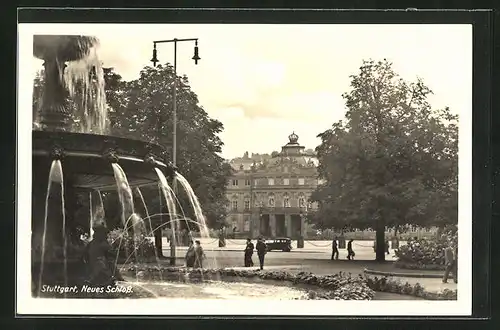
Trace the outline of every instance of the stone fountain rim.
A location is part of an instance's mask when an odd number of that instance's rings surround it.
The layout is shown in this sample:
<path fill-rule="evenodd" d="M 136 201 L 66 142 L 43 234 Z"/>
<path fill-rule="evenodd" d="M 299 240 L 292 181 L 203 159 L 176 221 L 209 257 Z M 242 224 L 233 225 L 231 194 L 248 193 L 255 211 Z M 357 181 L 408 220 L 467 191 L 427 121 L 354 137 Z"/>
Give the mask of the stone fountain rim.
<path fill-rule="evenodd" d="M 33 140 L 32 149 L 35 150 L 39 149 L 36 142 L 49 141 L 51 146 L 58 146 L 65 150 L 77 151 L 104 152 L 105 148 L 115 151 L 117 155 L 123 158 L 135 157 L 142 160 L 141 157 L 145 157 L 151 155 L 157 159 L 163 159 L 163 154 L 169 150 L 161 145 L 147 141 L 136 139 L 120 137 L 109 135 L 55 131 L 32 130 L 32 136 Z M 81 142 L 82 139 L 90 141 L 94 143 L 95 148 L 89 150 L 87 142 L 87 148 L 77 148 L 70 144 L 73 141 Z M 131 147 L 140 147 L 142 152 L 130 152 L 130 143 L 135 144 Z"/>
<path fill-rule="evenodd" d="M 70 168 L 73 168 L 78 189 L 90 190 L 97 189 L 104 191 L 116 189 L 110 164 L 115 163 L 121 166 L 127 173 L 129 184 L 134 187 L 139 186 L 153 185 L 158 182 L 158 177 L 153 168 L 159 169 L 166 177 L 170 177 L 175 169 L 169 162 L 167 149 L 160 145 L 140 140 L 104 135 L 63 132 L 44 131 L 32 130 L 32 160 L 45 162 L 58 159 L 65 164 L 71 164 Z M 105 164 L 109 164 L 105 175 L 100 175 L 99 167 Z M 86 168 L 87 160 L 98 167 Z M 84 164 L 79 160 L 85 160 Z"/>

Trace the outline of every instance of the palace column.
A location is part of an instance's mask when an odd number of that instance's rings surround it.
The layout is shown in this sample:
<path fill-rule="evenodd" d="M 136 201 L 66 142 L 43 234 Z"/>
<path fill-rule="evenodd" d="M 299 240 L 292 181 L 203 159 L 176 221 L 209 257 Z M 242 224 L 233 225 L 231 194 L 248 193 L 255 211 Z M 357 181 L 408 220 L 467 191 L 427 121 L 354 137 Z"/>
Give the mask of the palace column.
<path fill-rule="evenodd" d="M 275 214 L 270 214 L 269 219 L 270 219 L 269 223 L 271 235 L 272 237 L 276 237 L 276 219 Z"/>
<path fill-rule="evenodd" d="M 254 237 L 252 238 L 257 238 L 260 234 L 260 221 L 261 221 L 260 217 L 260 213 L 254 213 L 256 214 L 252 214 L 251 221 L 251 229 L 250 227 L 251 235 Z"/>
<path fill-rule="evenodd" d="M 285 218 L 286 236 L 288 237 L 292 237 L 292 222 L 291 215 L 289 214 L 285 214 Z"/>
<path fill-rule="evenodd" d="M 305 221 L 306 217 L 303 215 L 301 215 L 300 218 L 300 235 L 301 237 L 305 237 Z"/>

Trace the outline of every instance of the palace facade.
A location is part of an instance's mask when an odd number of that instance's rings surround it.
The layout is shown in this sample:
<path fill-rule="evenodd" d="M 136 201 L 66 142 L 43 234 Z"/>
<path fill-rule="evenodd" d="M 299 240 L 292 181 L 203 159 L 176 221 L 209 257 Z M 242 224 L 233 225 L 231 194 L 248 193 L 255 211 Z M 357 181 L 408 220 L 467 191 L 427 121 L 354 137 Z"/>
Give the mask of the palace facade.
<path fill-rule="evenodd" d="M 309 197 L 318 185 L 316 156 L 303 150 L 306 149 L 298 143 L 298 136 L 293 132 L 289 137 L 289 142 L 281 148 L 281 152 L 275 152 L 271 155 L 261 155 L 249 157 L 247 152 L 242 158 L 237 158 L 230 161 L 234 171 L 227 188 L 227 197 L 229 201 L 227 222 L 232 230 L 236 227 L 236 233 L 244 234 L 248 237 L 255 238 L 261 235 L 267 238 L 278 237 L 289 237 L 293 239 L 304 236 L 305 226 L 305 218 L 308 211 L 317 207 L 316 203 L 309 203 Z"/>

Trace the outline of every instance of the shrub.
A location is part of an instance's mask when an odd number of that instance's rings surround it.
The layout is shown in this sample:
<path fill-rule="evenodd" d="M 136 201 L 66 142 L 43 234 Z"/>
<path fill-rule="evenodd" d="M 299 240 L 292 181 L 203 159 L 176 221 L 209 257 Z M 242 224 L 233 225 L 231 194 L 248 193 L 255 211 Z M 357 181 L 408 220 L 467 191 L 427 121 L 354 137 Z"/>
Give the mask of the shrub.
<path fill-rule="evenodd" d="M 443 291 L 439 292 L 432 292 L 426 291 L 424 287 L 421 284 L 417 283 L 413 285 L 408 283 L 409 282 L 403 283 L 398 280 L 393 279 L 389 279 L 386 277 L 379 277 L 366 277 L 366 283 L 368 287 L 375 291 L 382 292 L 387 292 L 391 293 L 409 295 L 419 297 L 428 300 L 457 300 L 457 290 L 444 289 Z"/>
<path fill-rule="evenodd" d="M 118 254 L 118 261 L 122 263 L 135 262 L 145 262 L 155 260 L 156 256 L 156 252 L 154 242 L 142 234 L 135 235 L 125 231 L 121 227 L 110 232 L 108 238 L 112 248 L 113 252 Z"/>
<path fill-rule="evenodd" d="M 412 239 L 395 251 L 395 254 L 398 259 L 397 264 L 405 268 L 435 269 L 433 266 L 426 267 L 426 265 L 444 265 L 444 251 L 448 244 L 448 239 L 451 238 L 456 240 L 457 236 L 457 232 L 448 232 L 438 238 L 426 239 Z"/>

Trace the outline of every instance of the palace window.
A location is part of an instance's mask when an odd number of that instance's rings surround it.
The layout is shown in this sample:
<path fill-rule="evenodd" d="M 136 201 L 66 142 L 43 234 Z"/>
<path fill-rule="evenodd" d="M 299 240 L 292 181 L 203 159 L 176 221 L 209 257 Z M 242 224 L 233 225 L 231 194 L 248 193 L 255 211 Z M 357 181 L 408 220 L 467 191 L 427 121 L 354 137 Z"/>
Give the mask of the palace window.
<path fill-rule="evenodd" d="M 284 207 L 286 208 L 290 207 L 290 203 L 289 196 L 285 195 L 287 196 L 284 196 L 284 201 L 283 199 L 284 203 Z"/>
<path fill-rule="evenodd" d="M 274 178 L 268 178 L 268 185 L 274 185 Z"/>
<path fill-rule="evenodd" d="M 245 200 L 244 203 L 244 207 L 246 211 L 247 209 L 247 212 L 250 208 L 250 202 L 249 200 Z"/>
<path fill-rule="evenodd" d="M 258 179 L 255 179 L 254 181 L 254 185 L 257 186 L 258 184 Z"/>
<path fill-rule="evenodd" d="M 238 208 L 238 201 L 234 200 L 233 202 L 232 200 L 232 210 L 237 210 Z"/>
<path fill-rule="evenodd" d="M 304 185 L 305 183 L 305 179 L 303 178 L 299 178 L 298 181 L 299 186 L 300 185 Z"/>
<path fill-rule="evenodd" d="M 284 178 L 283 181 L 283 185 L 289 185 L 290 183 L 288 178 Z"/>
<path fill-rule="evenodd" d="M 245 179 L 245 186 L 250 186 L 251 182 L 249 179 Z"/>
<path fill-rule="evenodd" d="M 234 186 L 238 186 L 238 180 L 232 180 L 232 185 Z"/>

